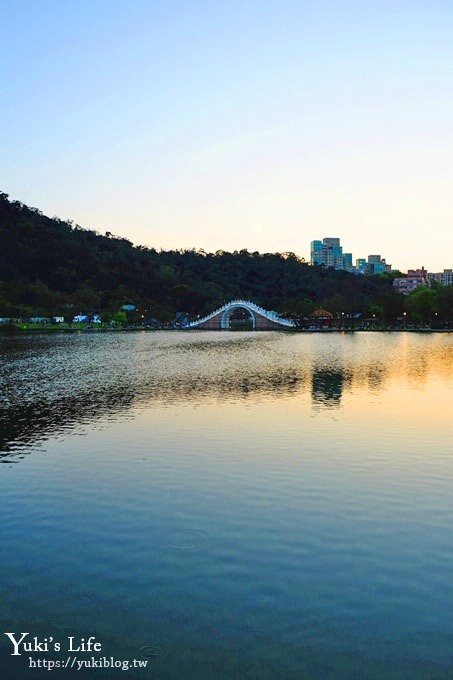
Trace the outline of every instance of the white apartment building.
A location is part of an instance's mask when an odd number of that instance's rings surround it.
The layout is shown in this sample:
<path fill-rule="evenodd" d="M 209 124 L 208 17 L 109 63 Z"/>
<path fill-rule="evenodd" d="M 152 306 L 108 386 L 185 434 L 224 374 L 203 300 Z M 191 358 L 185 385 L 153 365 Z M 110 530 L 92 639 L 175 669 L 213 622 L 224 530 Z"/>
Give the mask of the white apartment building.
<path fill-rule="evenodd" d="M 446 286 L 449 285 L 453 285 L 453 269 L 444 269 L 444 272 L 434 273 L 428 273 L 428 280 L 431 281 L 435 280 L 442 285 Z"/>

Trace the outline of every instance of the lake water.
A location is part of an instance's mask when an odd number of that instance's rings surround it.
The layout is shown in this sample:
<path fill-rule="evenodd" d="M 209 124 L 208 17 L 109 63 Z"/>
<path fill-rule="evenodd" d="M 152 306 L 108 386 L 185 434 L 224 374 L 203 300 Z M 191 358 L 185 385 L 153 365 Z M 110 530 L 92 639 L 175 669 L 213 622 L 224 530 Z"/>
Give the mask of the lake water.
<path fill-rule="evenodd" d="M 23 678 L 236 679 L 453 679 L 453 429 L 452 424 L 453 334 L 370 333 L 332 334 L 157 332 L 2 337 L 0 436 L 1 521 L 0 600 L 0 676 L 9 680 Z M 95 636 L 108 660 L 148 660 L 147 670 L 28 670 L 30 653 L 13 657 L 7 630 L 60 641 L 62 653 L 33 653 L 33 659 L 67 659 L 67 639 Z"/>

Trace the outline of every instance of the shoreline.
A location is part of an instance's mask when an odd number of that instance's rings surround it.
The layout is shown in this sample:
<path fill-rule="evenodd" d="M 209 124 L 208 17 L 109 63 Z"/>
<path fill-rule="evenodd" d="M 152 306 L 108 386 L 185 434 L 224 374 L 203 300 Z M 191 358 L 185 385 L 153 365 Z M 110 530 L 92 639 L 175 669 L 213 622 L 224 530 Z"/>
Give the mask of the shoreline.
<path fill-rule="evenodd" d="M 5 336 L 9 336 L 41 334 L 79 334 L 92 333 L 97 334 L 102 333 L 129 332 L 133 333 L 142 332 L 222 332 L 229 332 L 233 333 L 244 332 L 252 332 L 251 330 L 231 329 L 224 329 L 220 330 L 210 329 L 187 329 L 134 327 L 118 328 L 48 328 L 44 326 L 37 328 L 25 328 L 13 325 L 9 325 L 4 327 L 0 327 L 0 335 Z M 300 328 L 276 330 L 264 331 L 252 331 L 257 333 L 268 332 L 301 333 L 311 334 L 316 333 L 330 334 L 337 333 L 347 334 L 357 333 L 452 333 L 453 329 L 429 328 L 390 328 L 348 328 L 310 329 Z"/>

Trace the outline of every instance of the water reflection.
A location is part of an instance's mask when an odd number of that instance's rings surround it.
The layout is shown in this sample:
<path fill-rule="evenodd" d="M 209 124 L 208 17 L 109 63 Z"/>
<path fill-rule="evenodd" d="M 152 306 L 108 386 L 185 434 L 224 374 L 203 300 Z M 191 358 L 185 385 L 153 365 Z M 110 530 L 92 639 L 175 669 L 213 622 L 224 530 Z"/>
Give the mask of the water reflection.
<path fill-rule="evenodd" d="M 271 678 L 446 678 L 451 667 L 451 527 L 453 523 L 451 433 L 452 336 L 388 334 L 327 335 L 263 333 L 160 333 L 143 335 L 53 336 L 2 340 L 0 425 L 4 463 L 23 458 L 23 465 L 3 466 L 0 590 L 3 630 L 29 630 L 38 635 L 97 635 L 107 656 L 151 658 L 155 677 L 201 679 L 242 677 Z M 6 662 L 6 678 L 23 680 L 22 669 Z"/>
<path fill-rule="evenodd" d="M 321 407 L 330 408 L 339 406 L 342 398 L 344 379 L 344 373 L 341 371 L 333 371 L 317 369 L 313 371 L 312 380 L 312 385 L 311 394 L 314 405 Z"/>
<path fill-rule="evenodd" d="M 113 417 L 117 414 L 128 410 L 134 402 L 135 395 L 132 390 L 117 389 L 88 394 L 80 398 L 68 397 L 53 401 L 38 401 L 28 404 L 14 404 L 6 408 L 0 409 L 0 459 L 18 448 L 22 449 L 26 445 L 44 439 L 50 435 L 63 432 L 71 427 L 75 423 L 85 423 L 95 420 L 101 415 L 107 412 Z"/>
<path fill-rule="evenodd" d="M 195 334 L 160 333 L 144 335 L 115 334 L 97 336 L 41 336 L 1 339 L 0 458 L 19 450 L 23 453 L 28 444 L 68 430 L 82 423 L 93 423 L 102 418 L 133 417 L 133 410 L 158 404 L 199 403 L 208 400 L 252 402 L 308 395 L 317 411 L 341 408 L 345 393 L 376 393 L 392 382 L 414 383 L 420 386 L 433 374 L 451 375 L 453 364 L 453 344 L 451 335 L 362 334 L 342 336 L 309 336 L 273 333 L 260 334 L 246 333 L 238 335 L 207 333 Z"/>

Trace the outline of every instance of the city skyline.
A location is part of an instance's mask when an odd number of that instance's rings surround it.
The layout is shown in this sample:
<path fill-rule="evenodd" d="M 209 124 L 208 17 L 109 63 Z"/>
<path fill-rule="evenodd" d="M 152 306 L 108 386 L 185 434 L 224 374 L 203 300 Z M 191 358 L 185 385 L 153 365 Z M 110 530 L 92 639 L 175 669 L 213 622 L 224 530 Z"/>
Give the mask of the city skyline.
<path fill-rule="evenodd" d="M 379 254 L 369 254 L 365 259 L 364 257 L 354 258 L 351 252 L 343 252 L 343 247 L 340 243 L 341 239 L 338 237 L 325 237 L 321 240 L 313 240 L 310 244 L 310 263 L 313 265 L 322 265 L 326 267 L 332 267 L 335 269 L 348 271 L 352 273 L 367 274 L 379 274 L 397 270 L 391 264 L 386 262 L 386 258 L 384 258 Z"/>
<path fill-rule="evenodd" d="M 0 29 L 0 75 L 2 86 L 0 114 L 0 189 L 20 201 L 104 234 L 106 230 L 129 239 L 135 244 L 164 249 L 242 250 L 265 252 L 293 252 L 309 261 L 308 243 L 320 234 L 339 234 L 355 257 L 381 252 L 400 271 L 420 266 L 436 272 L 452 266 L 453 253 L 451 186 L 453 182 L 451 122 L 452 93 L 451 80 L 453 9 L 442 2 L 386 2 L 374 6 L 353 1 L 295 2 L 206 3 L 119 2 L 102 0 L 61 3 L 51 0 L 27 5 L 1 0 L 2 18 Z"/>

